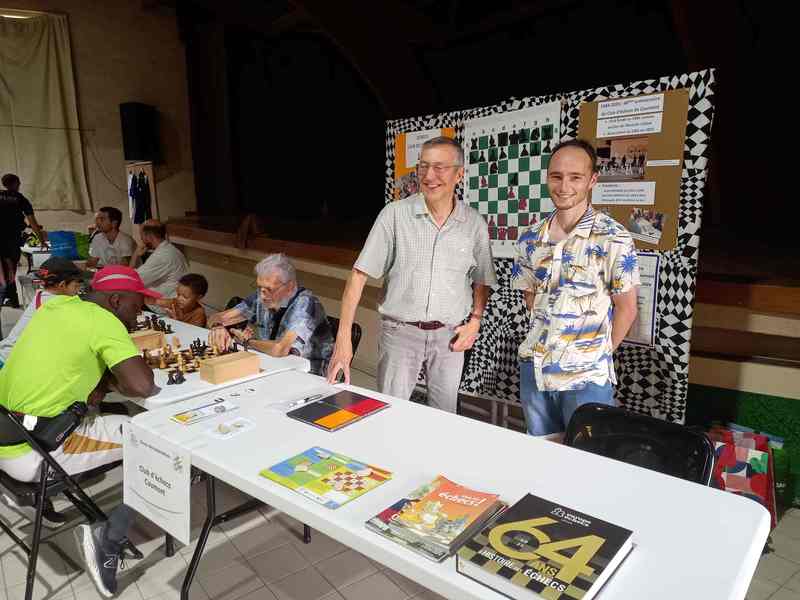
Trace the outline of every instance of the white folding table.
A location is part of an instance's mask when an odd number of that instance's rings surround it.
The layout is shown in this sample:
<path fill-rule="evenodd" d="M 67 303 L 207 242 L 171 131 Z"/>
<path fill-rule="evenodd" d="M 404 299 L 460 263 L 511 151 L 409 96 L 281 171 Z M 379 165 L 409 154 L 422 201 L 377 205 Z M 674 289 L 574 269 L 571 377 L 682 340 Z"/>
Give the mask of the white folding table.
<path fill-rule="evenodd" d="M 206 473 L 209 512 L 182 588 L 182 598 L 186 599 L 210 529 L 223 515 L 217 515 L 213 492 L 216 478 L 255 498 L 242 509 L 225 514 L 225 519 L 252 507 L 256 501 L 264 502 L 382 563 L 438 593 L 455 600 L 485 600 L 502 596 L 457 573 L 454 558 L 436 564 L 366 529 L 364 522 L 437 474 L 482 491 L 499 493 L 510 504 L 529 492 L 633 530 L 636 546 L 603 589 L 601 598 L 663 600 L 683 598 L 710 600 L 743 600 L 770 530 L 770 513 L 752 500 L 540 439 L 352 386 L 345 387 L 392 403 L 389 408 L 332 434 L 292 419 L 270 405 L 304 398 L 328 385 L 319 377 L 290 370 L 135 416 L 135 424 L 189 450 L 193 466 Z M 330 510 L 259 475 L 259 471 L 314 446 L 319 446 L 392 471 L 393 479 L 337 510 Z M 236 414 L 254 421 L 257 427 L 229 440 L 217 440 L 203 432 L 226 416 L 185 427 L 170 420 L 171 415 L 219 396 L 236 400 L 240 407 Z"/>

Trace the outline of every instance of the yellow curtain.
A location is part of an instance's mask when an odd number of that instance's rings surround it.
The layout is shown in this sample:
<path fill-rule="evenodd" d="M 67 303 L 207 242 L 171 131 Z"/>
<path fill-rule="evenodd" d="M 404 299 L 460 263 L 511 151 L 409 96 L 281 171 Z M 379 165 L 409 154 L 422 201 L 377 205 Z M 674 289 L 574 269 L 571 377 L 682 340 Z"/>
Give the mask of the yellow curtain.
<path fill-rule="evenodd" d="M 17 173 L 22 181 L 22 191 L 37 210 L 88 210 L 91 206 L 87 184 L 84 157 L 81 142 L 67 16 L 47 14 L 24 19 L 0 18 L 0 173 Z"/>

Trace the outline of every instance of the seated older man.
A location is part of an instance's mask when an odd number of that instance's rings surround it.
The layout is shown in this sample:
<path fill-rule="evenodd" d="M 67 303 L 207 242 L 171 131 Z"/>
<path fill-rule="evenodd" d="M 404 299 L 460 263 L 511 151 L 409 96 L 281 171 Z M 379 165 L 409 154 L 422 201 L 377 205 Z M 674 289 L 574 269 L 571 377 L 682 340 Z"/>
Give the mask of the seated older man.
<path fill-rule="evenodd" d="M 270 254 L 255 266 L 258 290 L 234 308 L 212 315 L 207 322 L 212 329 L 208 340 L 220 348 L 228 348 L 234 340 L 254 349 L 276 357 L 295 355 L 305 357 L 311 362 L 311 373 L 324 375 L 333 349 L 334 336 L 321 301 L 310 291 L 298 286 L 294 267 L 283 254 Z M 248 326 L 242 331 L 225 327 L 248 320 Z"/>

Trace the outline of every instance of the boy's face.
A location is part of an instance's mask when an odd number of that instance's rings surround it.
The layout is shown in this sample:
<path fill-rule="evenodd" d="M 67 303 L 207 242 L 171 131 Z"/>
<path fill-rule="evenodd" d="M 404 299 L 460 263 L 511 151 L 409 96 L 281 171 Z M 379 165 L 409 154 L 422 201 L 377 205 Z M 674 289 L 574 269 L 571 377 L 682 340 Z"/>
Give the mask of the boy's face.
<path fill-rule="evenodd" d="M 195 294 L 191 288 L 178 283 L 176 291 L 176 301 L 178 306 L 183 310 L 190 310 L 195 308 L 199 303 L 201 296 Z"/>

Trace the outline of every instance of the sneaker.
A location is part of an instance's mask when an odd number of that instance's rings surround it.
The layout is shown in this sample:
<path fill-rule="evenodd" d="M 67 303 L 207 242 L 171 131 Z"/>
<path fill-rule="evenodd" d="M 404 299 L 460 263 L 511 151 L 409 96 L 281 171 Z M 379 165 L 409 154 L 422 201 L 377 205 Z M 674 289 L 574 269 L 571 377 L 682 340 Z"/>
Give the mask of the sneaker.
<path fill-rule="evenodd" d="M 42 524 L 49 529 L 58 529 L 70 520 L 64 515 L 56 511 L 51 501 L 48 498 L 45 502 L 42 521 Z M 12 498 L 2 493 L 2 501 L 11 508 L 22 515 L 31 522 L 35 522 L 36 508 L 32 506 L 24 506 L 20 505 Z"/>
<path fill-rule="evenodd" d="M 121 563 L 121 549 L 123 542 L 113 542 L 105 537 L 106 523 L 97 525 L 81 524 L 73 530 L 78 545 L 82 553 L 87 572 L 94 582 L 100 594 L 107 598 L 113 597 L 117 592 L 117 570 Z"/>

